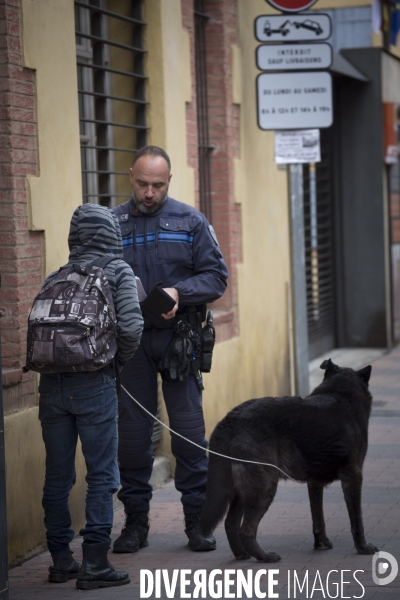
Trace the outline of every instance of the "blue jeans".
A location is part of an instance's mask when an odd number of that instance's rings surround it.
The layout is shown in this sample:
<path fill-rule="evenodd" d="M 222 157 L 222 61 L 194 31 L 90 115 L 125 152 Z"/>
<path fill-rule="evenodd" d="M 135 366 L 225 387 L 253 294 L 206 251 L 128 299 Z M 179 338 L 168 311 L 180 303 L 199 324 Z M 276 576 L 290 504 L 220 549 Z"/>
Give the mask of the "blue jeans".
<path fill-rule="evenodd" d="M 46 471 L 43 500 L 42 504 L 45 512 L 45 523 L 48 548 L 52 556 L 62 556 L 69 552 L 69 544 L 75 535 L 71 527 L 71 518 L 68 503 L 69 494 L 76 480 L 75 465 L 75 457 L 78 434 L 81 442 L 87 470 L 86 525 L 79 533 L 87 543 L 109 542 L 113 519 L 113 494 L 117 491 L 119 484 L 119 473 L 117 459 L 118 436 L 117 429 L 117 397 L 115 381 L 108 375 L 97 373 L 93 376 L 86 373 L 62 373 L 51 375 L 42 375 L 40 381 L 39 417 L 46 450 Z"/>

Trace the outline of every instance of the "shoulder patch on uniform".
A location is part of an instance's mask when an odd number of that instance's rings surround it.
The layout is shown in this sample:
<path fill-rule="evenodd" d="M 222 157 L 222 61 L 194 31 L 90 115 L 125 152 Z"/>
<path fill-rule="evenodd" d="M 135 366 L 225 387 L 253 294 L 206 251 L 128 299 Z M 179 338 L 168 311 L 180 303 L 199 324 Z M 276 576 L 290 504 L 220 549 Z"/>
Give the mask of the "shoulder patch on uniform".
<path fill-rule="evenodd" d="M 128 221 L 129 217 L 129 214 L 125 213 L 126 214 L 122 214 L 118 215 L 118 220 L 121 221 Z"/>
<path fill-rule="evenodd" d="M 217 246 L 219 246 L 217 237 L 215 233 L 214 229 L 212 225 L 208 225 L 209 230 L 211 235 Z"/>

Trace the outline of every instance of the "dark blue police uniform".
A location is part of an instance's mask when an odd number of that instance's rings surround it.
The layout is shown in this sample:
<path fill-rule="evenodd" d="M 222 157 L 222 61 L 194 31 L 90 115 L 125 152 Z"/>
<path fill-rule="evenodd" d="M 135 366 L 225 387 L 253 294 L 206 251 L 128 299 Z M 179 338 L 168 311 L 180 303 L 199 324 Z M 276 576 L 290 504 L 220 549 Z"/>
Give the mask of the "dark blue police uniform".
<path fill-rule="evenodd" d="M 228 272 L 214 232 L 204 216 L 192 207 L 168 197 L 165 203 L 155 214 L 144 214 L 137 210 L 132 200 L 113 209 L 120 223 L 123 243 L 124 260 L 130 264 L 135 274 L 139 277 L 147 294 L 160 280 L 164 288 L 175 287 L 179 293 L 179 304 L 178 315 L 187 307 L 212 302 L 221 297 L 226 288 Z M 123 392 L 120 398 L 119 427 L 119 460 L 122 486 L 118 494 L 127 514 L 149 510 L 152 488 L 149 483 L 153 462 L 153 453 L 151 439 L 154 421 Z M 172 322 L 166 321 L 167 328 L 160 329 L 149 327 L 144 330 L 139 348 L 134 356 L 126 365 L 121 374 L 121 382 L 132 395 L 155 416 L 157 409 L 157 375 L 159 365 L 173 336 Z M 163 392 L 171 428 L 204 448 L 207 444 L 202 407 L 202 396 L 191 373 L 186 381 L 180 382 L 163 381 Z M 185 515 L 199 514 L 204 501 L 208 460 L 205 452 L 172 434 L 172 451 L 176 459 L 175 485 L 180 492 Z"/>

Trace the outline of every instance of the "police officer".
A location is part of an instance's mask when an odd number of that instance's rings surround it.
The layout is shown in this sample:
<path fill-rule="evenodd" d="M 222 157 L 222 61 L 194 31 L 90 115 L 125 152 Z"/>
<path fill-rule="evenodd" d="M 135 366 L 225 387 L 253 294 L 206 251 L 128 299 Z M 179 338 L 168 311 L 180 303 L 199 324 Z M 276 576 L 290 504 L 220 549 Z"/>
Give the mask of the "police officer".
<path fill-rule="evenodd" d="M 164 289 L 175 301 L 175 306 L 156 323 L 146 322 L 139 349 L 121 373 L 122 385 L 145 407 L 155 416 L 157 409 L 157 372 L 161 371 L 163 392 L 171 429 L 207 449 L 201 392 L 192 373 L 183 381 L 172 381 L 162 369 L 162 361 L 174 335 L 174 326 L 185 313 L 204 308 L 205 304 L 220 298 L 226 289 L 228 272 L 213 229 L 202 214 L 192 207 L 169 197 L 167 193 L 171 176 L 171 162 L 165 151 L 155 146 L 146 146 L 136 153 L 130 173 L 133 194 L 130 200 L 114 209 L 121 228 L 125 260 L 140 279 L 147 294 L 160 280 Z M 148 545 L 149 520 L 148 516 L 152 487 L 149 482 L 152 470 L 153 458 L 151 439 L 154 421 L 123 392 L 120 398 L 119 429 L 119 456 L 121 487 L 118 497 L 124 505 L 126 516 L 125 525 L 113 548 L 114 552 L 134 552 Z M 195 551 L 213 550 L 217 546 L 213 535 L 203 536 L 199 526 L 199 518 L 205 495 L 208 459 L 204 451 L 172 433 L 171 444 L 176 461 L 175 484 L 181 495 L 189 547 Z"/>

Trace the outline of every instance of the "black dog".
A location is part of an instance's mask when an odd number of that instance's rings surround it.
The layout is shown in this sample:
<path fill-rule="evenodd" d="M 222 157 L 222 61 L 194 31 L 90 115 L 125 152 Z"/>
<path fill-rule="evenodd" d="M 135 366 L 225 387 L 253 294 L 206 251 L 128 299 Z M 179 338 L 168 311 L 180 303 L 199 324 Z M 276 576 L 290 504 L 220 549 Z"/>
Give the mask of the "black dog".
<path fill-rule="evenodd" d="M 359 371 L 337 367 L 330 359 L 321 363 L 325 373 L 323 382 L 305 399 L 294 397 L 252 399 L 234 408 L 216 427 L 210 439 L 210 450 L 227 456 L 276 465 L 292 478 L 307 483 L 312 515 L 315 549 L 323 550 L 333 548 L 326 534 L 323 512 L 323 488 L 335 480 L 340 479 L 349 515 L 355 547 L 359 554 L 373 554 L 379 549 L 367 543 L 364 532 L 361 507 L 362 469 L 368 445 L 368 427 L 372 398 L 368 390 L 371 365 Z M 258 524 L 274 499 L 279 479 L 286 479 L 285 475 L 275 468 L 234 461 L 210 454 L 206 499 L 201 518 L 202 532 L 207 534 L 213 531 L 229 507 L 225 527 L 230 546 L 237 560 L 252 557 L 264 562 L 280 561 L 280 555 L 262 550 L 256 539 Z"/>

